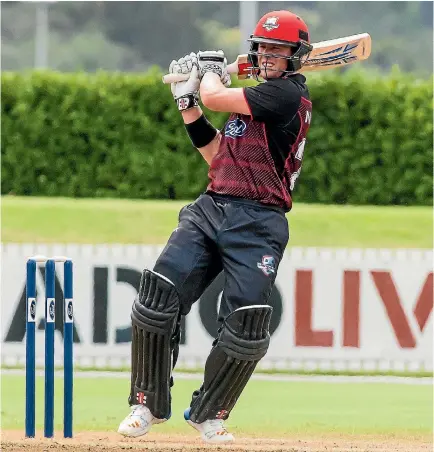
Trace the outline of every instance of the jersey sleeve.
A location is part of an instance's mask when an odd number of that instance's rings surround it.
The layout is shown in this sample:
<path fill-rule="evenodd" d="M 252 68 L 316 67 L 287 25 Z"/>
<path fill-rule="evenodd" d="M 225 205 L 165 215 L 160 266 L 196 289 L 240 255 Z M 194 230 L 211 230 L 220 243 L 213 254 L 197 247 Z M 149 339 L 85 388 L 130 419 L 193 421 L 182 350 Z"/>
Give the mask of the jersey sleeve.
<path fill-rule="evenodd" d="M 277 79 L 268 81 L 255 86 L 244 88 L 244 94 L 250 109 L 252 118 L 255 120 L 263 122 L 287 122 L 291 120 L 297 112 L 301 102 L 301 92 L 295 83 L 284 79 Z"/>

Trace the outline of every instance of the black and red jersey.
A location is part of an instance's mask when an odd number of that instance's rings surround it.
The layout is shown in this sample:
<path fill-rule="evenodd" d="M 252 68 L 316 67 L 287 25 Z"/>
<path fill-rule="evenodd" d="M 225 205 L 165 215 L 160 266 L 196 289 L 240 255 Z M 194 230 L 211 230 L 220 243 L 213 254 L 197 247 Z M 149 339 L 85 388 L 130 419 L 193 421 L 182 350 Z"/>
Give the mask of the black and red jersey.
<path fill-rule="evenodd" d="M 292 205 L 291 193 L 301 168 L 307 133 L 311 122 L 312 108 L 304 76 L 297 74 L 286 78 L 272 79 L 256 86 L 243 89 L 245 97 L 251 111 L 251 115 L 231 114 L 222 131 L 222 137 L 218 153 L 212 160 L 209 171 L 210 182 L 206 191 L 223 195 L 227 195 L 254 200 L 267 204 L 277 206 L 289 211 Z"/>

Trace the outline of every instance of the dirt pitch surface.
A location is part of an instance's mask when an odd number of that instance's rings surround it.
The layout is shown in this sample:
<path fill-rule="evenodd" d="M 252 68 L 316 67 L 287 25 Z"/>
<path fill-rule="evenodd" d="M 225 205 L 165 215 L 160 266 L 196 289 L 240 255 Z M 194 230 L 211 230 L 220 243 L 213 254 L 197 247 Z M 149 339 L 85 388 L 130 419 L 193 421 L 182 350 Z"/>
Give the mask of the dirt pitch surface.
<path fill-rule="evenodd" d="M 61 431 L 56 433 L 57 439 L 44 439 L 40 433 L 33 439 L 24 438 L 23 432 L 13 431 L 3 431 L 1 438 L 1 450 L 9 452 L 13 451 L 38 452 L 70 451 L 85 452 L 141 451 L 172 452 L 198 452 L 217 451 L 244 452 L 248 451 L 257 452 L 413 452 L 432 451 L 432 442 L 420 439 L 409 440 L 366 437 L 330 437 L 288 438 L 282 439 L 260 438 L 238 438 L 232 445 L 205 445 L 200 439 L 193 436 L 171 435 L 164 435 L 156 433 L 151 433 L 144 439 L 126 439 L 115 433 L 103 432 L 85 432 L 77 433 L 73 439 L 63 439 Z"/>

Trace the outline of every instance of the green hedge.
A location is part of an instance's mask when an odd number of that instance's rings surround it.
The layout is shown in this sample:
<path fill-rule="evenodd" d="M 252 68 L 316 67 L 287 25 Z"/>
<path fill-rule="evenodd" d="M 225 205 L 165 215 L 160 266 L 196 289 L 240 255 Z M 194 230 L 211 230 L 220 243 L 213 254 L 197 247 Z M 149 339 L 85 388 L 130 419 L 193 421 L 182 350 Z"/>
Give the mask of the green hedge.
<path fill-rule="evenodd" d="M 164 198 L 188 199 L 197 196 L 207 186 L 207 166 L 186 135 L 181 118 L 172 100 L 169 87 L 161 84 L 161 74 L 154 70 L 144 75 L 114 73 L 62 74 L 54 72 L 2 73 L 2 146 L 2 194 L 87 197 Z M 412 204 L 427 205 L 432 203 L 433 127 L 432 80 L 416 81 L 411 76 L 395 73 L 385 78 L 375 77 L 356 71 L 341 74 L 331 71 L 325 74 L 311 76 L 309 83 L 313 105 L 313 118 L 308 138 L 302 171 L 294 193 L 295 201 L 329 203 L 374 204 Z M 228 114 L 207 112 L 207 116 L 218 128 L 224 124 Z"/>

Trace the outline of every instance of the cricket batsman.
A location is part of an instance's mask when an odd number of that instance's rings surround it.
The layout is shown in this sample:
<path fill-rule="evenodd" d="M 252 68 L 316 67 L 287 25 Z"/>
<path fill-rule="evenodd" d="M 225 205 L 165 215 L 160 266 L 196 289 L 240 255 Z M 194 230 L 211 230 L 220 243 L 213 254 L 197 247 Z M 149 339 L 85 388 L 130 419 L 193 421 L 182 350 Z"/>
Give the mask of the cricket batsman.
<path fill-rule="evenodd" d="M 285 214 L 292 208 L 292 193 L 301 169 L 307 134 L 311 122 L 312 108 L 304 76 L 297 73 L 301 66 L 301 61 L 311 50 L 308 28 L 300 17 L 288 11 L 273 11 L 260 18 L 250 39 L 249 58 L 252 74 L 260 82 L 256 87 L 232 88 L 223 51 L 204 51 L 190 54 L 170 64 L 169 72 L 173 74 L 191 74 L 188 80 L 171 84 L 171 90 L 191 141 L 209 165 L 209 183 L 205 192 L 192 203 L 181 209 L 178 224 L 152 270 L 144 268 L 139 291 L 132 305 L 132 353 L 131 386 L 128 400 L 131 410 L 118 429 L 121 434 L 130 437 L 139 437 L 149 432 L 153 425 L 168 421 L 171 416 L 171 388 L 173 384 L 172 372 L 178 357 L 181 319 L 221 271 L 224 275 L 225 283 L 218 317 L 219 329 L 205 364 L 203 383 L 192 395 L 190 406 L 184 411 L 184 420 L 199 432 L 203 440 L 210 443 L 226 443 L 235 439 L 224 425 L 259 362 L 267 352 L 270 338 L 269 327 L 272 310 L 268 302 L 280 263 L 289 238 L 288 223 Z M 202 104 L 211 110 L 232 113 L 222 130 L 217 130 L 205 117 L 199 105 L 199 93 Z"/>

